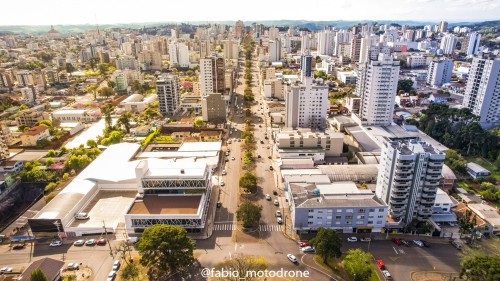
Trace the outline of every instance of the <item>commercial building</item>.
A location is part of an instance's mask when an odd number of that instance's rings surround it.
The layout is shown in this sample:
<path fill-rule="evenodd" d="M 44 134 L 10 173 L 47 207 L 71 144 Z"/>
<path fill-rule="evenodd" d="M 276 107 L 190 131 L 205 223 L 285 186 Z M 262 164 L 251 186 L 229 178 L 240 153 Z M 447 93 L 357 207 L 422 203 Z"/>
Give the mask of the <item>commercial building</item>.
<path fill-rule="evenodd" d="M 136 113 L 140 113 L 144 111 L 148 106 L 157 100 L 158 100 L 158 96 L 155 94 L 150 95 L 146 97 L 142 95 L 138 94 L 132 94 L 132 95 L 128 97 L 119 104 L 126 110 L 126 111 Z"/>
<path fill-rule="evenodd" d="M 211 57 L 205 58 L 200 59 L 200 73 L 199 80 L 201 92 L 202 97 L 212 93 L 218 93 L 225 94 L 225 77 L 224 58 L 215 54 Z"/>
<path fill-rule="evenodd" d="M 358 70 L 358 80 L 356 90 L 357 95 L 361 98 L 359 117 L 361 124 L 366 125 L 390 125 L 392 121 L 395 99 L 399 75 L 399 61 L 395 60 L 385 54 L 380 54 L 377 61 L 371 61 L 365 64 L 361 64 Z"/>
<path fill-rule="evenodd" d="M 49 128 L 45 126 L 36 126 L 34 127 L 29 129 L 20 135 L 21 141 L 23 146 L 36 146 L 38 141 L 50 137 Z"/>
<path fill-rule="evenodd" d="M 291 213 L 291 217 L 294 230 L 298 232 L 304 232 L 315 231 L 321 227 L 335 229 L 343 233 L 381 232 L 385 224 L 388 209 L 387 205 L 375 196 L 371 190 L 360 189 L 352 182 L 337 182 L 325 184 L 321 184 L 304 182 L 289 182 Z"/>
<path fill-rule="evenodd" d="M 302 128 L 324 129 L 326 126 L 327 111 L 329 106 L 328 93 L 328 86 L 319 81 L 314 80 L 312 77 L 306 77 L 302 83 L 297 82 L 286 88 L 286 119 L 285 126 L 293 129 Z"/>
<path fill-rule="evenodd" d="M 431 63 L 432 59 L 433 58 L 429 56 L 411 55 L 406 58 L 407 66 L 410 68 L 419 68 L 426 67 Z"/>
<path fill-rule="evenodd" d="M 208 122 L 214 122 L 221 123 L 226 120 L 226 102 L 223 95 L 219 93 L 212 93 L 203 97 L 201 101 L 202 107 L 202 113 L 203 121 Z"/>
<path fill-rule="evenodd" d="M 278 40 L 271 40 L 268 42 L 268 46 L 269 62 L 277 62 L 281 61 L 281 42 L 278 38 Z"/>
<path fill-rule="evenodd" d="M 392 219 L 408 224 L 414 220 L 423 221 L 430 218 L 432 214 L 432 209 L 441 178 L 441 174 L 445 158 L 445 154 L 427 143 L 413 140 L 409 141 L 391 141 L 387 138 L 383 147 L 376 189 L 376 195 L 389 205 L 389 215 Z"/>
<path fill-rule="evenodd" d="M 500 58 L 489 58 L 485 56 L 474 58 L 470 69 L 465 91 L 463 103 L 463 106 L 472 110 L 475 115 L 479 116 L 479 123 L 484 128 L 492 128 L 500 125 L 500 87 L 498 87 L 498 82 L 500 78 Z"/>
<path fill-rule="evenodd" d="M 158 97 L 159 103 L 159 108 L 161 113 L 165 115 L 168 114 L 174 114 L 180 107 L 180 89 L 178 76 L 174 75 L 162 75 L 156 83 L 156 89 Z"/>
<path fill-rule="evenodd" d="M 63 108 L 52 113 L 52 118 L 59 121 L 64 122 L 92 122 L 96 121 L 101 118 L 102 115 L 99 109 L 77 109 Z"/>
<path fill-rule="evenodd" d="M 446 58 L 441 58 L 437 59 L 433 59 L 429 65 L 427 77 L 427 84 L 428 84 L 434 87 L 439 87 L 446 83 L 450 83 L 453 70 L 453 60 Z"/>
<path fill-rule="evenodd" d="M 276 149 L 318 149 L 325 153 L 325 156 L 341 156 L 343 145 L 343 134 L 334 132 L 313 132 L 309 130 L 300 129 L 298 130 L 284 130 L 275 134 Z"/>

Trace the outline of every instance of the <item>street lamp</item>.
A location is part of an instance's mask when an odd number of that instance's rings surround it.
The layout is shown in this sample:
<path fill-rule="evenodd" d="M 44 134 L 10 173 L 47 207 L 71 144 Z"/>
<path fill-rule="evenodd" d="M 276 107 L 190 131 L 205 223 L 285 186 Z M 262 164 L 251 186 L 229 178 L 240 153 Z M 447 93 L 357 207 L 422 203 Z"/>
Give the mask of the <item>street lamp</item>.
<path fill-rule="evenodd" d="M 61 240 L 62 243 L 62 240 L 60 236 L 60 223 L 59 221 L 55 221 L 53 224 L 57 227 L 58 236 L 59 240 Z"/>

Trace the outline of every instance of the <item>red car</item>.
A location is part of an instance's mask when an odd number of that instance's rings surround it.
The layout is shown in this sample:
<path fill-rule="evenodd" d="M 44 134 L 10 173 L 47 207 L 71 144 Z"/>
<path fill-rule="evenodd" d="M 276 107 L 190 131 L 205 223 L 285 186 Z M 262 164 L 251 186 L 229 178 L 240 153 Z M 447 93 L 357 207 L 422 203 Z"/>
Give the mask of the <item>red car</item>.
<path fill-rule="evenodd" d="M 309 246 L 308 242 L 301 242 L 299 243 L 300 247 L 302 247 Z"/>
<path fill-rule="evenodd" d="M 392 238 L 392 242 L 393 242 L 398 245 L 401 245 L 401 240 L 396 238 Z"/>
<path fill-rule="evenodd" d="M 385 265 L 383 261 L 381 260 L 376 260 L 377 266 L 381 269 L 385 269 Z"/>
<path fill-rule="evenodd" d="M 17 244 L 13 246 L 14 251 L 15 250 L 22 249 L 26 246 L 23 244 Z"/>
<path fill-rule="evenodd" d="M 107 242 L 105 238 L 103 238 L 96 241 L 97 246 L 98 245 L 106 245 Z"/>

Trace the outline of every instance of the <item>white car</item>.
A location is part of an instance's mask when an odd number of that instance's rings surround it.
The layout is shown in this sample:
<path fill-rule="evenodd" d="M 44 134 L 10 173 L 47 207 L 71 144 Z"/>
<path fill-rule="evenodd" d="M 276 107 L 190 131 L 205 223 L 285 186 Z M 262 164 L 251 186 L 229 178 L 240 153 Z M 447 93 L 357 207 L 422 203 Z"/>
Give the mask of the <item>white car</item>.
<path fill-rule="evenodd" d="M 234 161 L 235 159 L 235 157 L 233 157 L 230 159 Z"/>
<path fill-rule="evenodd" d="M 298 262 L 295 256 L 291 254 L 287 254 L 287 258 L 293 263 L 297 263 Z"/>
<path fill-rule="evenodd" d="M 108 275 L 107 279 L 105 280 L 108 281 L 113 281 L 115 279 L 116 275 L 116 271 L 111 271 Z"/>
<path fill-rule="evenodd" d="M 274 201 L 274 205 L 277 206 L 279 206 L 279 202 L 276 198 Z"/>
<path fill-rule="evenodd" d="M 78 263 L 70 262 L 72 263 L 68 263 L 67 268 L 69 270 L 77 270 L 79 269 L 79 265 Z"/>
<path fill-rule="evenodd" d="M 358 241 L 357 237 L 350 237 L 346 240 L 349 242 L 357 242 Z"/>
<path fill-rule="evenodd" d="M 61 246 L 63 244 L 62 241 L 58 240 L 54 240 L 56 241 L 52 241 L 49 245 L 49 246 L 54 247 Z"/>
<path fill-rule="evenodd" d="M 220 182 L 220 186 L 224 186 L 225 184 L 225 183 L 221 178 Z"/>
<path fill-rule="evenodd" d="M 0 268 L 0 273 L 12 273 L 13 269 L 12 267 L 2 267 L 4 268 Z"/>
<path fill-rule="evenodd" d="M 312 246 L 304 246 L 306 247 L 302 247 L 301 250 L 304 253 L 313 253 L 315 252 L 315 248 Z"/>
<path fill-rule="evenodd" d="M 269 201 L 271 200 L 271 196 L 268 194 L 266 194 L 265 199 Z"/>
<path fill-rule="evenodd" d="M 96 240 L 94 239 L 89 239 L 91 240 L 87 240 L 85 243 L 86 246 L 94 246 L 96 244 Z"/>
<path fill-rule="evenodd" d="M 78 240 L 74 242 L 73 245 L 78 246 L 82 246 L 86 243 L 85 242 L 84 240 Z"/>
<path fill-rule="evenodd" d="M 424 245 L 421 241 L 417 240 L 413 240 L 413 243 L 420 247 L 424 247 Z"/>
<path fill-rule="evenodd" d="M 227 174 L 226 170 L 223 170 L 222 173 L 222 175 L 227 175 Z"/>
<path fill-rule="evenodd" d="M 367 237 L 363 237 L 359 240 L 361 240 L 361 242 L 370 242 L 371 240 L 371 238 Z"/>
<path fill-rule="evenodd" d="M 277 222 L 278 224 L 282 224 L 283 222 L 281 217 L 277 217 Z"/>
<path fill-rule="evenodd" d="M 120 264 L 121 265 L 119 260 L 115 260 L 113 264 L 113 266 L 112 270 L 116 272 L 120 268 Z"/>

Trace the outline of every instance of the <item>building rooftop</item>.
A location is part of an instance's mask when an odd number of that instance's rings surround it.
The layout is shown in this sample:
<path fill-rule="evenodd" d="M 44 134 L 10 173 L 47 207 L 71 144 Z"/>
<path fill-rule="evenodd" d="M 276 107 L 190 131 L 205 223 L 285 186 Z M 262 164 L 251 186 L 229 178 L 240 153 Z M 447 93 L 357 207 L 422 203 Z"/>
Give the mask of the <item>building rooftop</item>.
<path fill-rule="evenodd" d="M 27 135 L 34 136 L 38 135 L 43 132 L 48 130 L 48 127 L 44 126 L 36 126 L 34 127 L 33 127 L 24 132 L 23 135 Z"/>
<path fill-rule="evenodd" d="M 362 182 L 371 181 L 375 181 L 378 175 L 378 164 L 368 164 L 364 165 L 319 165 L 318 168 L 323 174 L 328 176 L 331 182 L 347 181 Z"/>
<path fill-rule="evenodd" d="M 184 196 L 165 196 L 147 195 L 141 200 L 136 200 L 128 212 L 128 214 L 138 215 L 139 214 L 152 214 L 173 215 L 182 214 L 193 215 L 198 213 L 198 209 L 201 201 L 202 195 Z"/>
<path fill-rule="evenodd" d="M 490 171 L 480 165 L 476 163 L 472 162 L 468 162 L 470 163 L 467 163 L 466 167 L 474 172 L 479 173 L 489 172 Z"/>
<path fill-rule="evenodd" d="M 60 271 L 64 265 L 65 262 L 46 257 L 33 262 L 29 265 L 23 272 L 18 280 L 23 281 L 27 281 L 31 280 L 31 274 L 34 270 L 39 268 L 45 275 L 49 280 L 54 280 L 60 273 Z"/>

